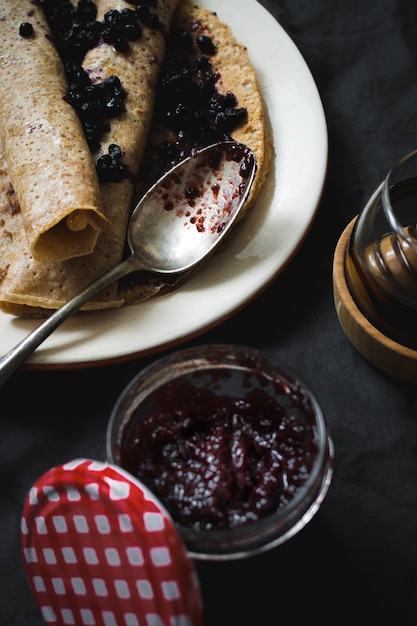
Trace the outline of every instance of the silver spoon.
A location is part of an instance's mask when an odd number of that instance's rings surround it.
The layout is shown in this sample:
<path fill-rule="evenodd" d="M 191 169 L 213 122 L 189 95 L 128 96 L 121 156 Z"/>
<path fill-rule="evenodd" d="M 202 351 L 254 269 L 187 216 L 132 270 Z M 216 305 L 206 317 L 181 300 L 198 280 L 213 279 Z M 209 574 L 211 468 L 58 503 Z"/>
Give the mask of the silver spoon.
<path fill-rule="evenodd" d="M 143 270 L 159 274 L 178 274 L 192 269 L 210 254 L 230 229 L 247 197 L 256 172 L 256 161 L 253 152 L 246 146 L 236 142 L 224 141 L 200 150 L 177 165 L 152 186 L 135 207 L 128 226 L 127 239 L 130 250 L 130 256 L 87 286 L 78 294 L 57 310 L 0 359 L 0 386 L 4 383 L 11 375 L 59 325 L 90 299 L 114 281 L 136 271 Z"/>

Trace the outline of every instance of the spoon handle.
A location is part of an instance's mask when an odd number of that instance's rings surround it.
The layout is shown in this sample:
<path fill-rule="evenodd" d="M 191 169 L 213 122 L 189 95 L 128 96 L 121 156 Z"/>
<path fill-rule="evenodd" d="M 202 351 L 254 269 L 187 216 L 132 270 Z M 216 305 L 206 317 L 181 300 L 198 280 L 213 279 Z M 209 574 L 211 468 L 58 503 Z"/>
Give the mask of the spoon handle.
<path fill-rule="evenodd" d="M 22 340 L 7 352 L 4 356 L 0 358 L 0 387 L 11 375 L 35 350 L 58 326 L 76 311 L 91 298 L 113 282 L 134 271 L 141 269 L 138 264 L 135 258 L 131 256 L 95 280 L 70 300 L 63 305 L 42 322 L 39 326 L 32 331 Z"/>

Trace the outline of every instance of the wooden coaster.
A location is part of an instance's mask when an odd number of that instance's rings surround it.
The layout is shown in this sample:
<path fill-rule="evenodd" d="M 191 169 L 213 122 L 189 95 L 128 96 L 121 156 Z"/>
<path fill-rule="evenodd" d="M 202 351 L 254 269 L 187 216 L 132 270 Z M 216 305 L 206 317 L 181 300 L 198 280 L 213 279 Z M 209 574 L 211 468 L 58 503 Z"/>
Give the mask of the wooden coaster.
<path fill-rule="evenodd" d="M 334 256 L 333 269 L 333 289 L 336 312 L 343 330 L 354 347 L 372 364 L 386 373 L 394 377 L 413 384 L 417 383 L 417 351 L 402 345 L 389 338 L 372 325 L 357 307 L 351 295 L 346 282 L 344 263 L 346 248 L 349 244 L 350 237 L 356 218 L 354 218 L 343 232 L 337 244 Z"/>

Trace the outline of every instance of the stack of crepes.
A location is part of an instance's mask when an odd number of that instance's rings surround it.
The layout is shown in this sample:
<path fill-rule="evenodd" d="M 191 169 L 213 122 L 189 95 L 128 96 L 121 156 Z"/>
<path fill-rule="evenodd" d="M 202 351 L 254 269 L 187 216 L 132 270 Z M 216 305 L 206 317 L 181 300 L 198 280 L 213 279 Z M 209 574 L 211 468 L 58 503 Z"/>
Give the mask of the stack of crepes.
<path fill-rule="evenodd" d="M 19 316 L 41 317 L 62 305 L 95 278 L 117 264 L 123 258 L 127 225 L 135 194 L 135 178 L 140 170 L 149 136 L 155 132 L 152 122 L 157 84 L 165 54 L 166 36 L 172 25 L 213 39 L 216 51 L 210 60 L 219 77 L 218 88 L 222 93 L 231 92 L 236 95 L 239 105 L 247 109 L 247 121 L 233 133 L 233 139 L 247 144 L 255 153 L 258 169 L 246 209 L 252 206 L 265 180 L 272 154 L 271 136 L 265 122 L 262 102 L 255 74 L 245 47 L 236 41 L 230 28 L 219 20 L 216 14 L 195 4 L 190 0 L 158 0 L 151 5 L 163 26 L 163 31 L 143 26 L 143 36 L 138 42 L 131 42 L 129 54 L 117 53 L 111 45 L 99 45 L 87 53 L 82 64 L 92 79 L 100 82 L 112 75 L 118 75 L 127 94 L 123 116 L 110 120 L 110 129 L 96 154 L 88 156 L 79 123 L 71 110 L 65 112 L 71 119 L 70 131 L 64 128 L 60 137 L 55 134 L 61 129 L 56 112 L 53 127 L 48 125 L 49 115 L 60 106 L 63 114 L 66 107 L 62 97 L 67 89 L 63 72 L 57 53 L 48 36 L 48 28 L 41 10 L 30 0 L 0 0 L 1 39 L 0 44 L 0 135 L 4 150 L 0 152 L 0 310 Z M 85 310 L 113 308 L 147 299 L 164 289 L 163 282 L 142 280 L 127 286 L 114 284 L 84 306 Z M 77 230 L 70 232 L 74 240 L 84 226 L 92 231 L 93 219 L 99 230 L 94 250 L 67 254 L 65 260 L 41 258 L 39 249 L 57 252 L 68 250 L 68 244 L 52 240 L 55 234 L 67 239 L 69 229 L 66 214 L 73 212 Z M 116 183 L 100 183 L 97 198 L 97 182 L 91 167 L 113 142 L 123 150 L 123 162 L 133 176 Z M 49 217 L 50 234 L 45 234 L 46 228 L 42 221 L 42 246 L 31 229 L 30 210 L 33 197 L 26 198 L 25 190 L 35 183 L 42 186 L 42 198 L 38 212 Z M 120 11 L 135 6 L 124 0 L 97 0 L 97 20 L 102 20 L 106 12 L 112 9 Z M 32 159 L 32 181 L 25 178 L 23 169 L 12 165 L 11 154 L 18 160 Z M 17 34 L 22 21 L 30 21 L 35 27 L 35 37 L 24 39 Z M 57 214 L 57 198 L 64 196 L 63 225 L 55 226 L 63 216 Z M 22 115 L 14 137 L 10 132 L 11 118 Z M 67 158 L 74 158 L 61 165 L 61 179 L 55 159 Z M 86 189 L 95 200 L 94 209 L 86 203 Z M 14 111 L 21 99 L 28 103 Z M 4 99 L 12 84 L 13 95 Z M 38 146 L 25 153 L 37 141 Z M 50 155 L 55 147 L 56 158 Z"/>
<path fill-rule="evenodd" d="M 42 9 L 30 0 L 1 0 L 0 7 L 0 203 L 0 308 L 5 312 L 21 316 L 44 316 L 49 310 L 58 308 L 94 279 L 118 263 L 123 257 L 127 225 L 134 194 L 134 179 L 138 172 L 151 125 L 156 86 L 165 51 L 166 36 L 178 0 L 158 2 L 155 11 L 163 28 L 153 29 L 143 26 L 141 39 L 130 43 L 129 54 L 120 54 L 110 45 L 100 45 L 87 52 L 82 65 L 93 81 L 101 82 L 112 75 L 118 76 L 126 93 L 124 114 L 113 119 L 97 153 L 91 155 L 77 113 L 64 99 L 68 89 L 63 65 L 55 47 Z M 132 176 L 116 183 L 99 183 L 95 166 L 98 157 L 108 151 L 109 144 L 117 144 L 123 150 L 123 163 Z M 101 309 L 121 306 L 124 302 L 115 283 L 88 303 L 83 309 Z M 122 0 L 97 0 L 97 20 L 101 21 L 108 10 L 135 9 L 134 5 Z M 26 38 L 19 35 L 19 27 L 24 22 L 32 23 L 34 34 Z"/>

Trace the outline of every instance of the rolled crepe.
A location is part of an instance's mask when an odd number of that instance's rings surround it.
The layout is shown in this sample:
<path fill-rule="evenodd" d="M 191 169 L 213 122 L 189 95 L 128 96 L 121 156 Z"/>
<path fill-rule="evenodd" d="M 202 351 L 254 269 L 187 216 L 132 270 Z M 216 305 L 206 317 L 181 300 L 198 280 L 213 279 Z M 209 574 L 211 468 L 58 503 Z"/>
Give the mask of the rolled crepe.
<path fill-rule="evenodd" d="M 68 89 L 62 62 L 55 48 L 43 13 L 39 6 L 30 0 L 2 0 L 0 4 L 0 133 L 8 165 L 9 176 L 21 208 L 23 223 L 30 252 L 39 261 L 50 262 L 92 253 L 99 233 L 106 221 L 101 211 L 101 200 L 96 170 L 76 111 L 63 99 Z M 34 28 L 33 35 L 26 37 L 19 35 L 19 25 L 27 20 Z"/>
<path fill-rule="evenodd" d="M 265 182 L 271 164 L 273 153 L 272 133 L 264 115 L 264 108 L 255 70 L 251 63 L 247 48 L 236 40 L 230 27 L 219 18 L 218 14 L 197 4 L 192 0 L 181 0 L 173 18 L 172 27 L 191 33 L 193 39 L 197 40 L 199 36 L 208 36 L 212 41 L 216 50 L 209 57 L 213 72 L 217 77 L 216 88 L 223 96 L 230 92 L 235 96 L 238 107 L 247 109 L 247 118 L 236 127 L 232 133 L 232 138 L 250 147 L 255 154 L 257 165 L 256 175 L 247 200 L 237 219 L 241 221 L 255 203 Z M 162 124 L 156 114 L 153 124 L 137 185 L 139 196 L 164 173 L 164 163 L 158 156 L 158 146 L 165 141 L 175 144 L 178 138 L 176 132 L 163 119 Z M 139 282 L 122 286 L 121 294 L 127 304 L 134 304 L 144 299 L 144 286 Z M 165 293 L 185 282 L 189 277 L 189 272 L 174 281 L 159 286 L 159 292 Z M 199 55 L 197 46 L 193 53 Z M 222 245 L 228 245 L 227 241 Z"/>
<path fill-rule="evenodd" d="M 246 145 L 254 152 L 257 164 L 257 172 L 244 208 L 239 214 L 239 220 L 243 218 L 248 209 L 252 207 L 264 184 L 270 167 L 273 152 L 272 135 L 264 115 L 264 107 L 256 73 L 252 63 L 246 46 L 237 41 L 230 26 L 221 21 L 217 13 L 199 5 L 192 0 L 182 0 L 174 16 L 173 26 L 191 33 L 194 39 L 203 36 L 209 37 L 213 43 L 215 51 L 209 57 L 213 72 L 218 75 L 216 89 L 225 96 L 229 91 L 235 96 L 238 107 L 244 107 L 247 111 L 247 119 L 232 131 L 233 139 Z M 163 139 L 171 140 L 170 131 L 158 129 L 159 141 Z"/>
<path fill-rule="evenodd" d="M 20 207 L 18 203 L 8 174 L 7 165 L 0 140 L 0 283 L 7 274 L 16 243 L 16 239 L 19 233 L 23 228 L 20 211 Z"/>
<path fill-rule="evenodd" d="M 101 44 L 87 53 L 82 65 L 94 82 L 100 82 L 111 75 L 118 75 L 126 92 L 125 111 L 119 118 L 110 120 L 110 130 L 104 138 L 101 147 L 94 156 L 95 160 L 107 151 L 108 145 L 114 143 L 120 146 L 123 152 L 122 161 L 131 175 L 119 182 L 99 184 L 103 208 L 109 223 L 99 234 L 94 253 L 57 263 L 41 263 L 35 258 L 21 233 L 17 234 L 8 250 L 9 259 L 8 268 L 0 288 L 0 307 L 3 311 L 16 315 L 36 317 L 44 316 L 48 310 L 58 308 L 87 284 L 122 260 L 124 251 L 127 224 L 131 210 L 134 191 L 134 178 L 139 171 L 152 120 L 156 87 L 165 52 L 166 35 L 178 0 L 167 0 L 157 4 L 153 9 L 158 15 L 164 30 L 143 27 L 143 35 L 138 41 L 130 42 L 130 53 L 117 53 L 112 46 Z M 84 310 L 113 308 L 124 303 L 115 283 L 84 306 Z M 124 0 L 100 0 L 96 3 L 98 8 L 97 20 L 102 20 L 105 13 L 112 9 L 122 10 L 135 7 Z M 144 284 L 138 299 L 146 299 L 159 289 Z"/>

